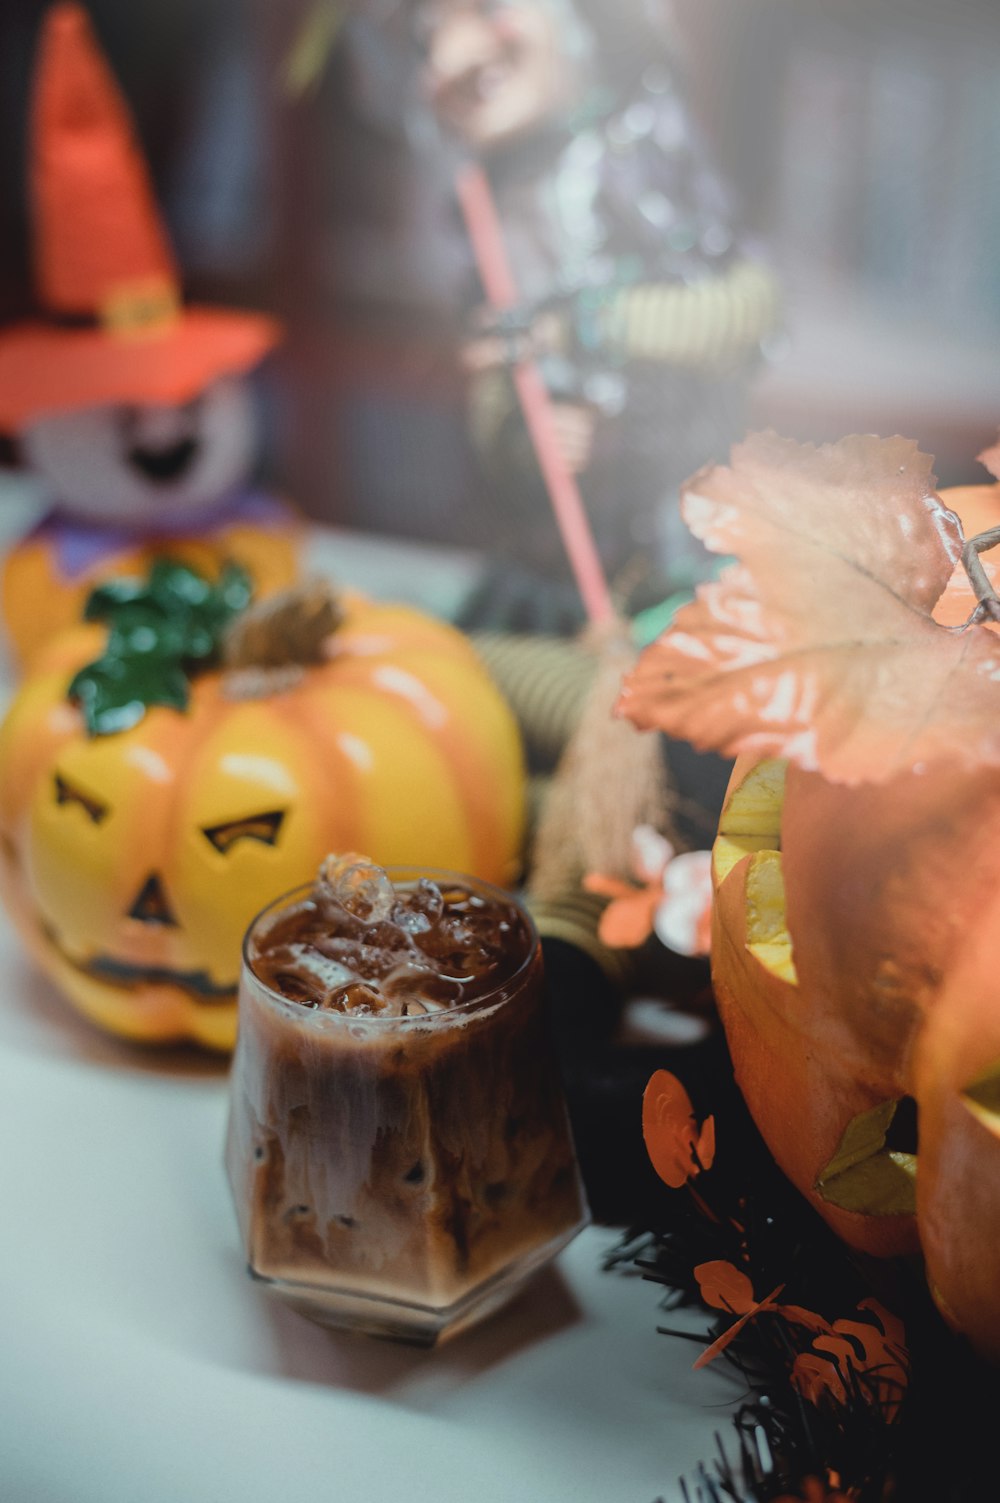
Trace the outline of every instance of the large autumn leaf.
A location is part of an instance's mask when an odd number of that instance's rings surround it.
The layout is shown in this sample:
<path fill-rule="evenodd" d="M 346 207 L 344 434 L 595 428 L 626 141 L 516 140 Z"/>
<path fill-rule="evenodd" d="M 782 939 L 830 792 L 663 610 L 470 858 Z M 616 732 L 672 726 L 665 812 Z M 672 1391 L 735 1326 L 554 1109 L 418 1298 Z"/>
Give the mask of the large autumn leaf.
<path fill-rule="evenodd" d="M 695 476 L 684 492 L 684 516 L 690 528 L 710 549 L 739 559 L 680 612 L 673 627 L 645 651 L 624 686 L 617 711 L 637 723 L 730 755 L 746 750 L 789 757 L 804 768 L 821 770 L 831 780 L 852 783 L 885 780 L 896 772 L 948 757 L 969 763 L 1000 762 L 1000 641 L 982 625 L 955 632 L 934 621 L 932 611 L 954 570 L 963 542 L 960 523 L 935 495 L 931 461 L 908 440 L 855 437 L 822 447 L 804 446 L 764 433 L 736 447 L 730 467 L 713 467 Z"/>

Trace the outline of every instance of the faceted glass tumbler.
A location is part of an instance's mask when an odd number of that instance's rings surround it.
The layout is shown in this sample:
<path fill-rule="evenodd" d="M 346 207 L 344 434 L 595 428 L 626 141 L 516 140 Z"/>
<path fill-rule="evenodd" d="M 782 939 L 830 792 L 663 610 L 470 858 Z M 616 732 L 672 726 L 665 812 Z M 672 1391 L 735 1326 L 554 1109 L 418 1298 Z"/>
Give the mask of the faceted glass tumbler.
<path fill-rule="evenodd" d="M 588 1219 L 545 1011 L 541 949 L 534 926 L 524 914 L 523 960 L 498 989 L 474 1001 L 422 1017 L 360 1017 L 306 1008 L 264 985 L 250 965 L 254 929 L 309 895 L 306 888 L 287 895 L 257 917 L 248 934 L 239 993 L 239 1032 L 231 1079 L 227 1164 L 250 1274 L 307 1316 L 327 1325 L 430 1346 L 497 1309 L 574 1237 Z M 396 885 L 424 876 L 511 901 L 485 884 L 453 873 L 389 871 Z"/>

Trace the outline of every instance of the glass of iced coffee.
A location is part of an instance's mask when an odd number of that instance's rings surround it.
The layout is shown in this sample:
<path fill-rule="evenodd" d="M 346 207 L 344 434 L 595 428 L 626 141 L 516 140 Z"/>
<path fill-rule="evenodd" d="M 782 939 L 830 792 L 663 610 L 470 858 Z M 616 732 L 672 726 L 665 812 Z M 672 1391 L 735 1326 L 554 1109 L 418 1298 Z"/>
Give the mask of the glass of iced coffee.
<path fill-rule="evenodd" d="M 586 1211 L 544 1009 L 541 951 L 531 920 L 507 893 L 458 874 L 382 869 L 350 854 L 326 860 L 314 885 L 286 895 L 258 916 L 247 933 L 239 999 L 239 1034 L 232 1075 L 227 1161 L 250 1272 L 305 1314 L 325 1324 L 430 1345 L 499 1307 L 586 1224 Z"/>

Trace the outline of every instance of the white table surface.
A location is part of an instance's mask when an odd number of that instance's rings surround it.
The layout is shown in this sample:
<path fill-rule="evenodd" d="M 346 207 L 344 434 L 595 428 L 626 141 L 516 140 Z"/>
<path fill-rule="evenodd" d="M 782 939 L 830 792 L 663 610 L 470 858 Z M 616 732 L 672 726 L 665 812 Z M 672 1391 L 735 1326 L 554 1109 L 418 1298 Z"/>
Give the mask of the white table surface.
<path fill-rule="evenodd" d="M 616 1232 L 591 1227 L 508 1309 L 433 1354 L 328 1332 L 286 1309 L 247 1279 L 221 1161 L 226 1101 L 225 1066 L 190 1052 L 144 1052 L 101 1034 L 70 1011 L 22 957 L 5 920 L 0 925 L 0 1202 L 4 1210 L 0 1250 L 0 1498 L 5 1503 L 373 1503 L 640 1503 L 679 1496 L 675 1480 L 712 1452 L 737 1393 L 723 1373 L 690 1371 L 695 1347 L 657 1334 L 659 1289 L 634 1276 L 601 1272 L 601 1254 L 617 1240 Z M 315 550 L 325 566 L 333 543 L 327 535 Z"/>

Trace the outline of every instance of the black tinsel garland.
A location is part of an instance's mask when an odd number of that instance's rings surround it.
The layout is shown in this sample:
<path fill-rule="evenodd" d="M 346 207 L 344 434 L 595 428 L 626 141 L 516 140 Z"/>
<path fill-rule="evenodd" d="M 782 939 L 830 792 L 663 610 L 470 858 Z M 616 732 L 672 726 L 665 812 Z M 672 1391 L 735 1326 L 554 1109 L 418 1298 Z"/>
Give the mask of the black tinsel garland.
<path fill-rule="evenodd" d="M 815 1402 L 801 1395 L 789 1379 L 796 1354 L 810 1352 L 814 1333 L 776 1313 L 764 1313 L 748 1320 L 718 1359 L 733 1375 L 735 1412 L 729 1437 L 679 1486 L 687 1503 L 769 1503 L 797 1499 L 862 1503 L 980 1503 L 1000 1498 L 1000 1374 L 946 1328 L 928 1295 L 920 1266 L 903 1260 L 877 1261 L 846 1249 L 782 1175 L 758 1135 L 734 1084 L 722 1041 L 714 1046 L 709 1070 L 702 1052 L 689 1079 L 680 1054 L 663 1062 L 685 1083 L 699 1121 L 711 1112 L 716 1118 L 718 1146 L 714 1165 L 695 1180 L 697 1194 L 713 1215 L 705 1214 L 688 1188 L 662 1188 L 642 1227 L 633 1229 L 608 1259 L 608 1268 L 632 1267 L 664 1288 L 663 1311 L 701 1307 L 710 1318 L 703 1339 L 664 1324 L 659 1329 L 674 1339 L 697 1340 L 692 1357 L 734 1324 L 734 1316 L 706 1306 L 694 1270 L 701 1264 L 724 1259 L 749 1277 L 758 1301 L 781 1285 L 779 1304 L 801 1306 L 830 1322 L 876 1319 L 866 1301 L 876 1300 L 904 1322 L 909 1359 L 909 1383 L 859 1365 L 843 1373 L 843 1398 L 824 1391 Z"/>

